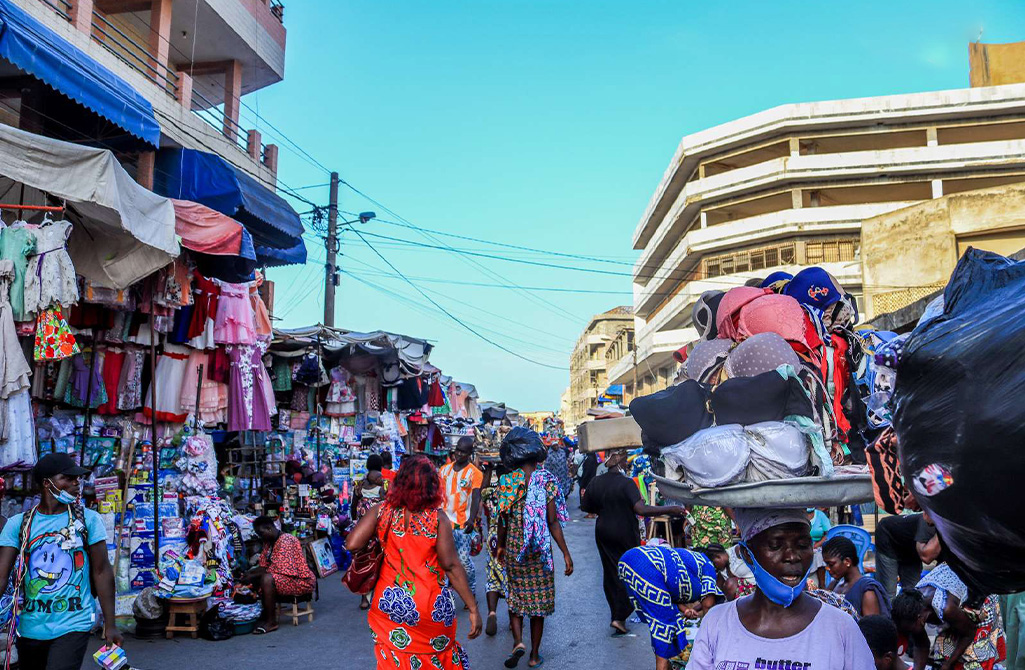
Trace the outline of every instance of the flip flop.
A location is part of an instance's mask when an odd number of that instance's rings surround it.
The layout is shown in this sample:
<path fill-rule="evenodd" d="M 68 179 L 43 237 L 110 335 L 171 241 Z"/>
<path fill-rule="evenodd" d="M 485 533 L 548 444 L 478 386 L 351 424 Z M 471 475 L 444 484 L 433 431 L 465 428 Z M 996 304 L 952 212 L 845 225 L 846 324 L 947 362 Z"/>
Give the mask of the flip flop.
<path fill-rule="evenodd" d="M 260 635 L 265 634 L 276 631 L 278 629 L 277 627 L 268 629 L 264 626 L 257 626 L 253 631 L 253 635 Z"/>
<path fill-rule="evenodd" d="M 514 650 L 504 662 L 504 666 L 511 669 L 517 667 L 520 660 L 526 653 L 526 647 L 522 646 Z"/>
<path fill-rule="evenodd" d="M 628 635 L 630 631 L 623 630 L 613 627 L 614 631 L 611 635 L 611 637 L 620 637 Z"/>
<path fill-rule="evenodd" d="M 497 632 L 497 614 L 492 612 L 488 614 L 485 632 L 487 636 L 495 636 Z"/>
<path fill-rule="evenodd" d="M 535 665 L 531 666 L 530 666 L 528 662 L 528 667 L 533 668 L 537 668 L 543 665 L 544 664 L 544 660 L 543 656 L 539 655 L 538 660 L 538 661 Z"/>

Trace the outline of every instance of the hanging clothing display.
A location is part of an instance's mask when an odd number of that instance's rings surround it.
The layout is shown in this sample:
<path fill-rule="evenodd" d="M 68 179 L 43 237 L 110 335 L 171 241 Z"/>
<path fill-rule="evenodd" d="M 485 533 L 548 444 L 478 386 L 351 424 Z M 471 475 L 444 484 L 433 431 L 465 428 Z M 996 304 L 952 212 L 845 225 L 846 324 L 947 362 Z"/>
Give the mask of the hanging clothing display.
<path fill-rule="evenodd" d="M 145 362 L 145 351 L 138 347 L 130 347 L 126 350 L 121 372 L 117 395 L 117 408 L 122 411 L 128 411 L 138 409 L 142 404 L 142 375 Z"/>
<path fill-rule="evenodd" d="M 253 310 L 255 330 L 257 337 L 267 339 L 271 338 L 273 331 L 266 305 L 260 295 L 259 288 L 264 283 L 263 274 L 256 270 L 256 280 L 250 284 L 250 299 Z"/>
<path fill-rule="evenodd" d="M 255 430 L 271 430 L 270 415 L 274 401 L 269 376 L 262 362 L 264 350 L 262 344 L 230 346 L 228 352 L 231 362 L 231 371 L 229 387 L 228 431 Z"/>
<path fill-rule="evenodd" d="M 98 414 L 116 414 L 120 412 L 118 405 L 119 396 L 118 391 L 125 359 L 125 350 L 118 348 L 108 348 L 105 352 L 103 360 L 102 380 L 106 395 L 108 400 L 97 408 Z"/>
<path fill-rule="evenodd" d="M 12 260 L 0 260 L 0 339 L 0 413 L 0 449 L 4 448 L 9 436 L 8 411 L 8 401 L 12 395 L 25 391 L 29 386 L 30 367 L 19 345 L 9 298 L 9 290 L 14 277 L 14 270 Z M 0 461 L 6 460 L 0 457 Z"/>
<path fill-rule="evenodd" d="M 214 341 L 218 344 L 253 344 L 256 340 L 253 310 L 249 295 L 248 285 L 229 283 L 215 280 L 220 289 L 220 294 L 214 326 Z"/>
<path fill-rule="evenodd" d="M 204 366 L 198 401 L 199 412 L 198 417 L 206 426 L 226 422 L 228 403 L 228 385 L 210 379 L 204 372 L 208 363 L 208 354 L 201 350 L 194 350 L 190 352 L 180 394 L 181 412 L 188 414 L 196 413 L 197 403 L 197 382 L 200 376 L 199 366 Z"/>
<path fill-rule="evenodd" d="M 11 260 L 13 264 L 14 276 L 11 282 L 9 295 L 14 321 L 25 321 L 31 319 L 31 315 L 26 315 L 25 308 L 25 283 L 29 258 L 35 251 L 36 238 L 25 222 L 19 221 L 3 229 L 0 233 L 0 259 Z"/>
<path fill-rule="evenodd" d="M 211 349 L 215 347 L 214 334 L 214 325 L 218 309 L 220 289 L 217 283 L 203 277 L 197 272 L 193 272 L 194 304 L 188 335 L 191 341 L 190 345 L 199 349 Z"/>
<path fill-rule="evenodd" d="M 60 360 L 80 353 L 79 347 L 59 307 L 45 310 L 39 314 L 37 321 L 34 352 L 34 360 Z"/>
<path fill-rule="evenodd" d="M 356 413 L 356 397 L 350 385 L 351 378 L 347 370 L 342 365 L 331 370 L 330 376 L 331 381 L 326 400 L 325 414 L 329 416 L 350 416 Z"/>
<path fill-rule="evenodd" d="M 70 360 L 70 378 L 63 395 L 63 401 L 71 406 L 81 408 L 89 407 L 95 409 L 108 402 L 107 396 L 102 375 L 103 357 L 102 352 L 91 352 L 88 361 L 83 354 L 74 355 Z M 94 362 L 92 357 L 98 357 Z"/>
<path fill-rule="evenodd" d="M 157 421 L 180 423 L 185 421 L 187 413 L 181 411 L 180 395 L 189 359 L 189 349 L 177 345 L 165 344 L 162 353 L 158 355 L 153 378 L 150 383 L 156 390 L 156 405 L 154 413 L 151 390 L 147 389 L 143 402 L 143 415 L 151 419 L 155 416 Z"/>
<path fill-rule="evenodd" d="M 31 231 L 35 237 L 34 251 L 28 263 L 25 281 L 25 300 L 24 309 L 26 316 L 35 315 L 53 305 L 69 307 L 78 302 L 79 294 L 74 266 L 66 248 L 66 244 L 73 225 L 67 221 L 46 221 L 38 228 Z"/>

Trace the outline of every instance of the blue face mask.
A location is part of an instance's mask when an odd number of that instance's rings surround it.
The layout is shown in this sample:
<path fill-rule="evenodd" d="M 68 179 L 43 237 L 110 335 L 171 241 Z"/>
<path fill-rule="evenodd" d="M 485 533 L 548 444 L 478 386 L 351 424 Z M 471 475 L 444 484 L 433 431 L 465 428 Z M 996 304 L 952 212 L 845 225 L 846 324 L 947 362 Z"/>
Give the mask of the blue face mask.
<path fill-rule="evenodd" d="M 796 587 L 790 587 L 782 582 L 762 568 L 755 559 L 753 550 L 744 542 L 740 543 L 750 555 L 751 561 L 747 563 L 751 569 L 757 586 L 770 601 L 784 607 L 789 607 L 805 589 L 808 576 L 811 572 L 810 567 Z"/>
<path fill-rule="evenodd" d="M 68 492 L 58 488 L 51 479 L 50 481 L 52 488 L 52 493 L 57 501 L 60 503 L 69 505 L 77 502 L 78 498 Z"/>

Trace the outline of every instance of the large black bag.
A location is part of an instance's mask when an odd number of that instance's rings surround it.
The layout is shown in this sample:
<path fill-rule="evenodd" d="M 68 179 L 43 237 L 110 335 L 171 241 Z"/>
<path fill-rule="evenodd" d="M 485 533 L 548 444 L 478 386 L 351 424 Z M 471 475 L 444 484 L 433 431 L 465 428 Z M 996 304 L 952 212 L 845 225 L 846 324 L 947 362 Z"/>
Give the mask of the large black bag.
<path fill-rule="evenodd" d="M 893 424 L 898 434 L 902 472 L 919 503 L 933 517 L 941 538 L 954 555 L 949 563 L 973 591 L 984 593 L 1012 593 L 1025 590 L 1025 516 L 1022 512 L 1021 492 L 1025 479 L 1025 264 L 988 252 L 969 249 L 959 262 L 945 290 L 943 314 L 919 324 L 907 342 L 899 367 L 893 400 L 895 407 Z"/>
<path fill-rule="evenodd" d="M 543 462 L 547 456 L 547 449 L 537 433 L 532 430 L 518 426 L 510 431 L 503 440 L 500 447 L 500 457 L 503 465 L 510 470 L 519 468 L 523 464 L 531 462 Z"/>

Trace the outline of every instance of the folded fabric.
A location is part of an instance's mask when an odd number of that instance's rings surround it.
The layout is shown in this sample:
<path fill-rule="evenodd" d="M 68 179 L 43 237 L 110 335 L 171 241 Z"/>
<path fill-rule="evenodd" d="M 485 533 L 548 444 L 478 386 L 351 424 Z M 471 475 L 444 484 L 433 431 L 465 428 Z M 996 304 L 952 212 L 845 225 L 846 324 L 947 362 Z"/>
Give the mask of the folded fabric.
<path fill-rule="evenodd" d="M 790 365 L 796 369 L 800 368 L 800 361 L 790 344 L 780 335 L 773 332 L 765 332 L 756 334 L 742 342 L 728 353 L 724 367 L 727 377 L 751 377 L 775 370 L 781 365 Z M 718 343 L 726 340 L 717 340 Z"/>
<path fill-rule="evenodd" d="M 818 266 L 803 269 L 790 281 L 785 290 L 786 295 L 793 297 L 799 302 L 809 305 L 823 311 L 831 305 L 841 299 L 844 292 L 838 281 L 830 273 Z"/>
<path fill-rule="evenodd" d="M 711 426 L 713 417 L 706 409 L 710 388 L 706 385 L 693 380 L 686 380 L 680 384 L 650 395 L 635 398 L 630 404 L 630 412 L 640 427 L 647 443 L 657 447 L 663 447 L 681 442 L 700 430 Z"/>
<path fill-rule="evenodd" d="M 726 380 L 713 390 L 710 395 L 709 404 L 717 425 L 734 424 L 748 425 L 769 421 L 780 421 L 785 417 L 793 415 L 813 416 L 812 405 L 799 380 L 793 377 L 783 378 L 776 370 L 751 377 L 737 377 Z"/>

